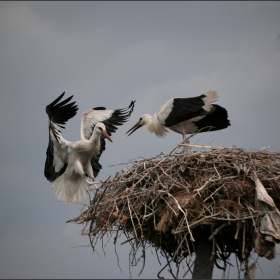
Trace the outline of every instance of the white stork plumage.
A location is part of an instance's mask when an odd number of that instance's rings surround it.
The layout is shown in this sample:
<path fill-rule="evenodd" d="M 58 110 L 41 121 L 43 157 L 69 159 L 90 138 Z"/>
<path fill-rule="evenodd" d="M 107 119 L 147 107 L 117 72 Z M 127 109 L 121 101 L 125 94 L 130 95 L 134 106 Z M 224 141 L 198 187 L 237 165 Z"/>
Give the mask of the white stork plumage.
<path fill-rule="evenodd" d="M 212 103 L 218 100 L 218 94 L 216 90 L 211 90 L 197 97 L 183 98 L 173 98 L 160 107 L 153 116 L 146 114 L 142 115 L 137 123 L 132 128 L 127 131 L 128 136 L 145 124 L 151 133 L 155 133 L 159 137 L 164 137 L 168 131 L 167 128 L 175 132 L 182 134 L 184 142 L 186 138 L 186 134 L 191 134 L 201 132 L 219 130 L 226 128 L 231 124 L 228 118 L 227 110 L 219 105 Z"/>
<path fill-rule="evenodd" d="M 58 103 L 66 93 L 64 92 L 56 99 L 45 108 L 49 118 L 49 142 L 46 154 L 46 159 L 44 173 L 45 177 L 52 183 L 52 188 L 55 194 L 61 201 L 68 202 L 79 202 L 86 196 L 88 191 L 92 190 L 97 188 L 94 180 L 102 167 L 99 162 L 100 157 L 105 148 L 105 138 L 112 142 L 110 137 L 112 133 L 116 131 L 118 126 L 123 124 L 130 116 L 133 110 L 135 101 L 132 101 L 128 107 L 123 109 L 110 110 L 103 107 L 98 107 L 84 111 L 81 119 L 80 140 L 73 142 L 68 141 L 62 137 L 59 127 L 66 128 L 63 125 L 70 119 L 76 115 L 78 108 L 75 102 L 67 103 L 72 99 L 73 95 Z"/>

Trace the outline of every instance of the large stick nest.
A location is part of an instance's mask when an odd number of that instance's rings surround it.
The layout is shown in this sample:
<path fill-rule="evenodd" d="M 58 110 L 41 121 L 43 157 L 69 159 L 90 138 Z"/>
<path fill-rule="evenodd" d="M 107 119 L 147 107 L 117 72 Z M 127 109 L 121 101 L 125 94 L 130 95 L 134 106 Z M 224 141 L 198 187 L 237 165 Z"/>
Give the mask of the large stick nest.
<path fill-rule="evenodd" d="M 170 263 L 174 261 L 177 265 L 188 258 L 187 265 L 190 271 L 193 263 L 191 256 L 195 252 L 202 231 L 207 232 L 209 237 L 209 241 L 213 243 L 213 257 L 217 268 L 225 269 L 230 254 L 234 253 L 249 275 L 248 259 L 253 250 L 259 255 L 271 259 L 275 257 L 275 243 L 279 242 L 278 238 L 262 230 L 262 218 L 266 213 L 260 209 L 256 195 L 256 182 L 259 181 L 275 204 L 275 209 L 269 208 L 269 212 L 278 212 L 280 205 L 280 152 L 256 151 L 248 151 L 234 147 L 220 147 L 185 144 L 181 144 L 168 155 L 160 154 L 147 159 L 130 160 L 131 167 L 120 169 L 112 180 L 108 179 L 104 182 L 81 214 L 68 222 L 82 223 L 86 224 L 81 234 L 89 235 L 93 250 L 97 242 L 105 237 L 114 237 L 114 244 L 117 243 L 118 236 L 122 233 L 131 246 L 130 259 L 130 264 L 137 263 L 136 253 L 140 251 L 141 256 L 145 263 L 145 248 L 152 245 L 167 261 L 166 266 L 174 277 Z M 183 145 L 191 147 L 192 151 L 179 153 L 176 151 Z"/>

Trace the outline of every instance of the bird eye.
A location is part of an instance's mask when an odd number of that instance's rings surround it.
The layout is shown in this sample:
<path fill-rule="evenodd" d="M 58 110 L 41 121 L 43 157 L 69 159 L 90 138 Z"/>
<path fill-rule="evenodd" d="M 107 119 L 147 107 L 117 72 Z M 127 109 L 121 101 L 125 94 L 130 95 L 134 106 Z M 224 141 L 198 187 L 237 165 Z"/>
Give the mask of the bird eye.
<path fill-rule="evenodd" d="M 143 120 L 142 119 L 142 117 L 140 117 L 139 121 Z"/>

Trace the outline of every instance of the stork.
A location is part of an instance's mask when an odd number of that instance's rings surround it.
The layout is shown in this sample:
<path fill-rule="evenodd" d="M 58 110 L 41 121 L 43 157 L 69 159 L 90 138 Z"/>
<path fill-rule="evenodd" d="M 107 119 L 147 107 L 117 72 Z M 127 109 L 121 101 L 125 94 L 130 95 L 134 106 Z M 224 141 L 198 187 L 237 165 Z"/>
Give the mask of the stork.
<path fill-rule="evenodd" d="M 65 202 L 78 202 L 85 198 L 87 192 L 97 188 L 96 183 L 94 180 L 102 167 L 99 162 L 100 157 L 105 148 L 105 138 L 112 142 L 111 134 L 117 130 L 117 126 L 122 125 L 130 116 L 133 110 L 135 101 L 132 101 L 128 108 L 111 110 L 104 107 L 97 107 L 84 111 L 82 115 L 80 131 L 80 140 L 75 142 L 71 142 L 63 138 L 59 129 L 64 127 L 67 121 L 75 116 L 78 110 L 78 106 L 73 102 L 69 103 L 73 95 L 58 103 L 64 97 L 65 91 L 60 96 L 51 103 L 46 106 L 46 112 L 48 116 L 49 140 L 46 155 L 44 174 L 48 181 L 50 181 L 54 192 L 58 199 Z"/>
<path fill-rule="evenodd" d="M 153 116 L 146 114 L 142 115 L 137 123 L 125 133 L 129 133 L 128 136 L 141 127 L 145 125 L 151 133 L 155 133 L 159 137 L 164 137 L 168 131 L 167 128 L 177 133 L 182 134 L 184 142 L 186 139 L 186 134 L 191 134 L 201 132 L 219 130 L 226 128 L 231 125 L 228 119 L 228 114 L 226 109 L 216 104 L 211 104 L 218 100 L 218 94 L 216 90 L 211 90 L 197 97 L 183 98 L 173 98 L 160 107 Z"/>

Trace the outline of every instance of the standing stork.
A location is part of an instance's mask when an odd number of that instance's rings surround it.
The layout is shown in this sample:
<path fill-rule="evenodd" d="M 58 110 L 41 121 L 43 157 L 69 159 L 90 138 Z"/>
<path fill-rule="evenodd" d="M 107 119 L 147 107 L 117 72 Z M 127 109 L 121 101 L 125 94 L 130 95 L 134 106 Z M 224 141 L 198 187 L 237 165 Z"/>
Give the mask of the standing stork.
<path fill-rule="evenodd" d="M 126 108 L 122 109 L 111 110 L 104 107 L 98 107 L 84 111 L 81 119 L 80 140 L 73 142 L 68 141 L 62 137 L 59 127 L 63 128 L 67 121 L 76 115 L 78 108 L 75 102 L 67 103 L 72 99 L 73 95 L 58 103 L 66 93 L 64 91 L 61 95 L 46 107 L 46 112 L 49 118 L 49 141 L 46 153 L 46 157 L 44 173 L 45 177 L 52 183 L 52 188 L 55 194 L 61 201 L 68 202 L 77 202 L 82 200 L 86 195 L 88 191 L 97 188 L 94 180 L 102 167 L 99 163 L 99 159 L 102 153 L 105 149 L 105 138 L 112 142 L 110 137 L 112 133 L 116 131 L 118 126 L 123 124 L 130 116 L 133 110 L 135 101 L 132 101 L 130 105 Z"/>
<path fill-rule="evenodd" d="M 153 116 L 146 114 L 142 115 L 137 123 L 132 128 L 127 131 L 128 136 L 145 124 L 151 133 L 155 133 L 159 137 L 164 137 L 168 131 L 167 128 L 175 132 L 182 134 L 184 142 L 186 139 L 186 134 L 191 134 L 201 132 L 219 130 L 226 128 L 231 125 L 230 123 L 226 109 L 216 104 L 210 104 L 218 100 L 218 95 L 217 91 L 211 90 L 197 97 L 183 98 L 173 98 L 160 107 Z"/>

